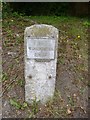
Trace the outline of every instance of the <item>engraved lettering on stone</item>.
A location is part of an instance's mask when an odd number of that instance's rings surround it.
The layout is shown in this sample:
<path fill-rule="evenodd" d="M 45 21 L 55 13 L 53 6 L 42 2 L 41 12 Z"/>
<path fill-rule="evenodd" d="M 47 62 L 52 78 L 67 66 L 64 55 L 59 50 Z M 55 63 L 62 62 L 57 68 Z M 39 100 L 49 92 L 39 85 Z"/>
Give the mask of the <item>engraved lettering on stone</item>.
<path fill-rule="evenodd" d="M 48 39 L 50 38 L 46 39 L 42 39 L 44 38 L 38 39 L 31 39 L 33 38 L 29 39 L 31 38 L 27 39 L 27 58 L 34 59 L 54 59 L 55 44 L 55 40 L 53 39 Z"/>

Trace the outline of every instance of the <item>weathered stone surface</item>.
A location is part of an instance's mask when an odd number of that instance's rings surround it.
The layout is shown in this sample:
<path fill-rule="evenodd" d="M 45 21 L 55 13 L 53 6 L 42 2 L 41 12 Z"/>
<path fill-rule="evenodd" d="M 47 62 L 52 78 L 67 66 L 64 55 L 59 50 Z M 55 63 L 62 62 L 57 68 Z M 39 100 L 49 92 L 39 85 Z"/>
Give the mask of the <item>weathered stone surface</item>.
<path fill-rule="evenodd" d="M 41 101 L 42 104 L 46 103 L 49 99 L 53 97 L 54 92 L 55 88 L 56 71 L 57 55 L 57 50 L 58 36 L 58 32 L 57 28 L 54 27 L 50 25 L 40 24 L 42 25 L 35 25 L 28 27 L 25 30 L 24 39 L 25 47 L 24 45 L 25 53 L 25 99 L 28 103 L 32 103 L 35 98 L 37 102 L 38 101 Z"/>

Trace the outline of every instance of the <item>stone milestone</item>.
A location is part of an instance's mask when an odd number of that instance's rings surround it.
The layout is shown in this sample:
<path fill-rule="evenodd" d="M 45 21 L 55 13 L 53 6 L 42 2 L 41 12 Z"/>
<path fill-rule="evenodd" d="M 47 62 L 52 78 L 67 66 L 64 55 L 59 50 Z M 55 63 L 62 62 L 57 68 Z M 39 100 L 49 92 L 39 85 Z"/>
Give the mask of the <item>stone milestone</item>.
<path fill-rule="evenodd" d="M 24 42 L 25 66 L 25 99 L 28 103 L 32 103 L 35 99 L 38 103 L 39 100 L 42 104 L 44 104 L 53 97 L 55 89 L 56 73 L 57 56 L 58 38 L 58 29 L 50 25 L 42 24 L 36 24 L 38 25 L 33 25 L 25 29 L 24 38 Z"/>

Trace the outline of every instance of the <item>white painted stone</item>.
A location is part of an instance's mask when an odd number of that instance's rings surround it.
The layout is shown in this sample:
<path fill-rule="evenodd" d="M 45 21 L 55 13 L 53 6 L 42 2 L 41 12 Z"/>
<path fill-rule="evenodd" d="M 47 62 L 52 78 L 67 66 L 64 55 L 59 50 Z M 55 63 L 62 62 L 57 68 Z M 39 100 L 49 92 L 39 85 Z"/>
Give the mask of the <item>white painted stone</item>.
<path fill-rule="evenodd" d="M 39 24 L 35 25 L 33 25 L 25 29 L 24 38 L 25 60 L 25 99 L 28 103 L 32 103 L 33 101 L 34 100 L 39 101 L 43 104 L 47 102 L 49 99 L 53 97 L 55 88 L 56 72 L 57 54 L 58 36 L 58 29 L 50 25 L 41 24 L 37 25 Z"/>

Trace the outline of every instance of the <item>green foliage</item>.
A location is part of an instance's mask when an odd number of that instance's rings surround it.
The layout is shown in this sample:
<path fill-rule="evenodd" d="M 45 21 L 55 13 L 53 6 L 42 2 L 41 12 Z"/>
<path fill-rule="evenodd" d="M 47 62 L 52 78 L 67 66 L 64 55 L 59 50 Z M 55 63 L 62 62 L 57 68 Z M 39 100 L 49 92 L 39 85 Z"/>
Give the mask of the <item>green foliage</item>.
<path fill-rule="evenodd" d="M 73 106 L 74 106 L 74 101 L 72 97 L 68 96 L 68 100 L 70 105 Z"/>
<path fill-rule="evenodd" d="M 10 99 L 10 104 L 16 108 L 16 109 L 20 109 L 21 108 L 21 104 L 14 99 Z"/>
<path fill-rule="evenodd" d="M 26 15 L 24 13 L 14 12 L 13 12 L 12 16 L 14 17 L 18 17 L 16 18 Z"/>
<path fill-rule="evenodd" d="M 90 22 L 88 21 L 86 21 L 82 24 L 85 26 L 90 26 Z"/>
<path fill-rule="evenodd" d="M 22 104 L 14 98 L 12 99 L 10 99 L 10 104 L 16 108 L 17 109 L 23 109 L 27 107 L 28 106 L 26 102 L 25 102 Z"/>
<path fill-rule="evenodd" d="M 22 14 L 30 16 L 31 15 L 41 15 L 39 16 L 44 15 L 58 15 L 56 16 L 63 15 L 67 15 L 69 6 L 69 3 L 63 3 L 65 2 L 59 3 L 42 3 L 44 2 L 37 3 L 39 2 L 35 3 L 31 2 L 28 3 L 24 2 L 26 3 L 22 2 L 24 3 L 4 3 L 3 6 L 3 13 L 6 12 L 4 15 L 6 16 L 7 13 L 9 16 L 10 12 L 11 14 L 14 13 L 13 15 L 18 17 L 18 14 Z"/>
<path fill-rule="evenodd" d="M 32 108 L 32 113 L 35 114 L 38 112 L 38 103 L 40 103 L 36 101 L 36 97 L 33 101 Z"/>
<path fill-rule="evenodd" d="M 2 76 L 2 81 L 4 81 L 8 80 L 8 76 L 7 73 L 3 73 Z"/>
<path fill-rule="evenodd" d="M 22 87 L 24 86 L 24 81 L 21 79 L 20 78 L 17 82 L 18 85 Z"/>
<path fill-rule="evenodd" d="M 42 15 L 46 16 L 50 15 L 49 16 L 55 15 L 53 16 L 60 16 L 65 15 L 63 16 L 73 15 L 71 14 L 75 15 L 72 13 L 76 13 L 78 16 L 78 13 L 83 15 L 87 16 L 87 11 L 86 13 L 82 13 L 82 11 L 78 11 L 78 7 L 77 9 L 75 8 L 79 5 L 80 8 L 82 9 L 82 4 L 78 4 L 73 3 L 71 4 L 68 2 L 44 2 L 46 3 L 42 2 L 35 2 L 37 3 L 31 2 L 26 3 L 28 2 L 13 2 L 11 3 L 3 3 L 3 12 L 4 16 L 8 15 L 12 15 L 10 14 L 14 13 L 13 15 L 18 17 L 18 13 L 20 16 L 20 14 L 24 15 L 33 16 L 42 16 Z M 83 8 L 86 8 L 87 7 L 86 4 Z M 72 9 L 72 5 L 74 6 Z"/>
<path fill-rule="evenodd" d="M 9 3 L 6 2 L 5 4 L 3 1 L 2 6 L 2 18 L 4 18 L 8 16 L 10 16 L 11 13 L 12 15 L 12 7 L 11 9 Z"/>

